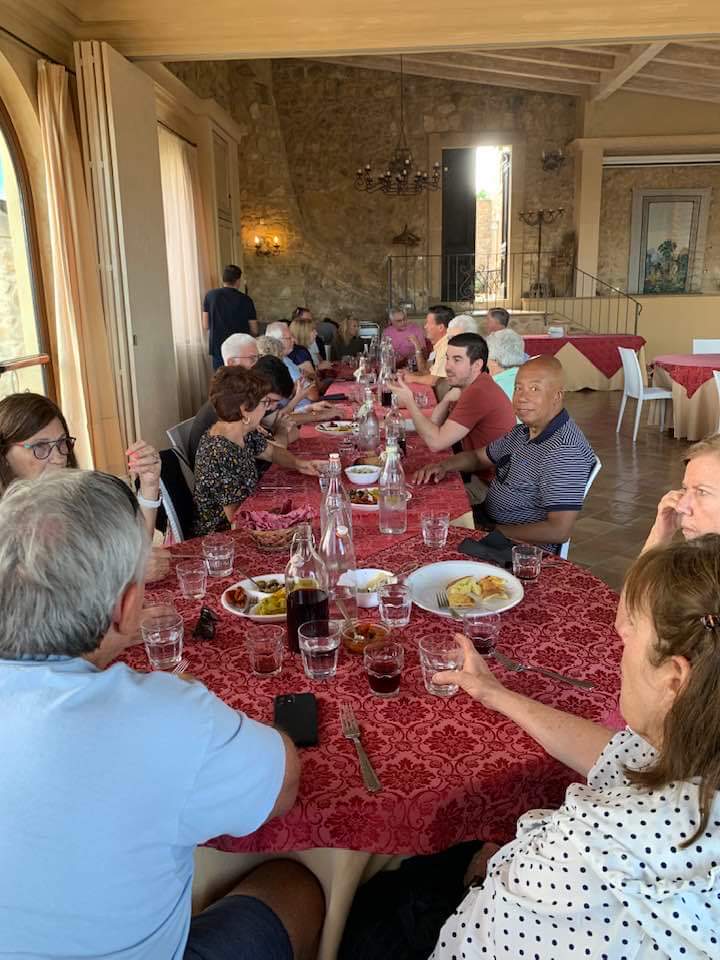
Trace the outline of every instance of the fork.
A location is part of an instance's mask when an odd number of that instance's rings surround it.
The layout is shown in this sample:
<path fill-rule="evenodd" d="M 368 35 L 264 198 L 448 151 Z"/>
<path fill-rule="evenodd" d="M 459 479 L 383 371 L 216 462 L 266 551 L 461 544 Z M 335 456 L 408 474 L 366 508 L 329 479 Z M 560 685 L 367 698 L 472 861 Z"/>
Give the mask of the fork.
<path fill-rule="evenodd" d="M 582 689 L 593 689 L 595 685 L 589 681 L 574 678 L 543 667 L 522 664 L 509 658 L 496 649 L 493 654 L 494 658 L 508 671 L 517 673 L 528 672 L 535 672 L 548 677 Z"/>
<path fill-rule="evenodd" d="M 355 746 L 365 787 L 371 793 L 380 792 L 382 786 L 361 743 L 359 725 L 349 704 L 340 702 L 340 717 L 342 732 L 344 737 L 353 741 Z"/>
<path fill-rule="evenodd" d="M 189 662 L 186 658 L 182 658 L 176 666 L 172 671 L 173 674 L 180 674 L 186 671 L 187 667 L 189 666 Z"/>
<path fill-rule="evenodd" d="M 456 609 L 450 606 L 448 595 L 445 590 L 439 590 L 436 595 L 436 600 L 438 608 L 442 610 L 448 610 L 450 613 L 453 619 L 462 620 L 461 616 Z"/>

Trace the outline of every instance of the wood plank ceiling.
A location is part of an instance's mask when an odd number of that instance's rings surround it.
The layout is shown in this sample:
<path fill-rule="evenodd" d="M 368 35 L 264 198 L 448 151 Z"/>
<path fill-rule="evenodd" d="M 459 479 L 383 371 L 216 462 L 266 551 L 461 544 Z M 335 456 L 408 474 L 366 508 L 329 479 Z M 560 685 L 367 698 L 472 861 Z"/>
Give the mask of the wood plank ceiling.
<path fill-rule="evenodd" d="M 720 40 L 711 39 L 702 41 L 591 45 L 485 48 L 474 51 L 406 54 L 403 58 L 405 74 L 459 80 L 474 83 L 566 94 L 593 101 L 602 100 L 619 90 L 720 103 Z M 399 71 L 399 56 L 324 57 L 322 61 L 371 69 Z"/>

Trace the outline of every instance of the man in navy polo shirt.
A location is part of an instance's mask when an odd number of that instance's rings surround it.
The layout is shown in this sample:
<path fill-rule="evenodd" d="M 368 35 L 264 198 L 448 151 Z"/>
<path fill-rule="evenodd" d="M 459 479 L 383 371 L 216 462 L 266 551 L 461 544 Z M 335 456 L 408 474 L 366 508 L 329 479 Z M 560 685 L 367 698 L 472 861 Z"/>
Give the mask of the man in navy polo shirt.
<path fill-rule="evenodd" d="M 479 450 L 466 451 L 436 464 L 424 467 L 415 476 L 415 482 L 440 481 L 449 471 L 478 472 L 494 467 L 495 471 L 485 502 L 472 508 L 477 527 L 497 529 L 509 538 L 537 544 L 555 552 L 568 539 L 583 503 L 586 484 L 597 458 L 584 435 L 563 407 L 563 373 L 561 364 L 553 357 L 541 356 L 522 365 L 518 371 L 512 404 L 520 423 L 508 433 Z"/>

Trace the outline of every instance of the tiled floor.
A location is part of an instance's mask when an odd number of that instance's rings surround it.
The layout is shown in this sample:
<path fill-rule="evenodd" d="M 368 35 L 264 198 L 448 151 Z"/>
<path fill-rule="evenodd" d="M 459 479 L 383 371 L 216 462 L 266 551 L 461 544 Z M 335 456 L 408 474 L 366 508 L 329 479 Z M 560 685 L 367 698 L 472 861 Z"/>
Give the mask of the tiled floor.
<path fill-rule="evenodd" d="M 655 518 L 657 503 L 666 491 L 679 486 L 684 470 L 682 459 L 688 442 L 675 440 L 670 432 L 660 433 L 656 427 L 648 427 L 645 410 L 636 445 L 632 444 L 632 424 L 634 416 L 634 401 L 629 401 L 621 433 L 617 435 L 615 431 L 621 394 L 586 390 L 566 394 L 566 407 L 584 432 L 602 462 L 602 469 L 595 481 L 574 529 L 568 557 L 571 561 L 587 567 L 614 589 L 620 590 L 626 570 L 639 553 Z M 460 521 L 472 526 L 472 516 L 466 514 Z"/>

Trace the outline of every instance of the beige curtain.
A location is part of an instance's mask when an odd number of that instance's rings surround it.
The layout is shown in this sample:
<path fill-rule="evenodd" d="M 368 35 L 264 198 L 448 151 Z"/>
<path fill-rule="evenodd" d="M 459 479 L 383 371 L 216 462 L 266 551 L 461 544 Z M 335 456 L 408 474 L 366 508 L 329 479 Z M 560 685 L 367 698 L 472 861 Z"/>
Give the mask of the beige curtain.
<path fill-rule="evenodd" d="M 68 75 L 64 67 L 39 60 L 38 89 L 39 111 L 48 201 L 53 270 L 52 282 L 57 353 L 56 372 L 60 403 L 72 433 L 78 438 L 77 453 L 80 464 L 123 475 L 126 471 L 123 440 L 120 428 L 96 262 L 97 258 L 85 188 L 80 147 L 68 87 Z"/>
<path fill-rule="evenodd" d="M 206 342 L 201 323 L 201 297 L 200 282 L 201 274 L 198 239 L 199 235 L 193 184 L 193 168 L 196 163 L 196 149 L 163 127 L 158 127 L 171 312 L 178 377 L 178 394 L 182 419 L 193 416 L 208 396 L 209 366 Z"/>

